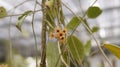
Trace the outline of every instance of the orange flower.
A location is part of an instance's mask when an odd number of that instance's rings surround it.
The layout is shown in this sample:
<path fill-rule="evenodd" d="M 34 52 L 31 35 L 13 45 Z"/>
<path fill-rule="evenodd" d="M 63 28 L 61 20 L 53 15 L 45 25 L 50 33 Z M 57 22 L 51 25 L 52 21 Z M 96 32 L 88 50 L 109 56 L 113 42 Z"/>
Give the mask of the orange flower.
<path fill-rule="evenodd" d="M 1 64 L 3 65 L 0 65 L 0 67 L 8 67 L 7 63 L 5 66 L 5 64 Z"/>
<path fill-rule="evenodd" d="M 67 33 L 67 29 L 65 28 L 61 31 L 65 34 Z"/>
<path fill-rule="evenodd" d="M 50 38 L 54 38 L 55 37 L 54 33 L 50 32 L 50 36 L 49 34 Z"/>
<path fill-rule="evenodd" d="M 64 36 L 64 33 L 60 32 L 58 33 L 56 33 L 55 36 L 56 38 L 60 38 L 60 37 Z"/>
<path fill-rule="evenodd" d="M 59 42 L 61 43 L 65 42 L 65 36 L 61 36 L 63 37 L 60 37 Z"/>
<path fill-rule="evenodd" d="M 55 29 L 55 33 L 60 33 L 61 32 L 61 28 L 58 27 Z"/>

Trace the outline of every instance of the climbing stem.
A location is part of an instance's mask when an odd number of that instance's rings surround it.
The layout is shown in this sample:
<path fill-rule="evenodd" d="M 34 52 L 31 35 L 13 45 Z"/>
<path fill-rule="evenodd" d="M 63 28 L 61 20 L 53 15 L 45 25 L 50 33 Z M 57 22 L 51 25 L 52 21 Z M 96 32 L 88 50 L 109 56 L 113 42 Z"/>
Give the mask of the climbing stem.
<path fill-rule="evenodd" d="M 42 8 L 43 15 L 42 22 L 42 31 L 41 36 L 42 34 L 41 39 L 41 60 L 40 67 L 46 67 L 46 61 L 45 63 L 46 59 L 46 20 L 45 22 L 46 18 L 46 9 L 44 9 L 43 8 L 45 8 L 45 1 L 47 0 L 42 0 Z"/>

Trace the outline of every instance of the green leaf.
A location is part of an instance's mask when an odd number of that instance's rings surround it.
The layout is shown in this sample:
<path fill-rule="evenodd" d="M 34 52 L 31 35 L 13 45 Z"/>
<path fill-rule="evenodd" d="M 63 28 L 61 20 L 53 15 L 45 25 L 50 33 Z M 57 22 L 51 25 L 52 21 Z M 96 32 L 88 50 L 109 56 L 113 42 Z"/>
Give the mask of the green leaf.
<path fill-rule="evenodd" d="M 27 17 L 25 16 L 22 17 L 22 18 L 18 20 L 16 26 L 18 30 L 22 31 L 21 28 L 22 23 L 25 18 Z"/>
<path fill-rule="evenodd" d="M 87 16 L 90 18 L 95 18 L 99 16 L 102 12 L 102 11 L 99 7 L 95 6 L 91 6 L 93 7 L 89 7 L 87 11 Z"/>
<path fill-rule="evenodd" d="M 25 12 L 19 17 L 18 16 L 18 20 L 22 19 L 24 16 L 27 16 L 33 12 L 30 10 Z"/>
<path fill-rule="evenodd" d="M 49 10 L 47 10 L 46 17 L 47 24 L 49 28 L 48 31 L 49 32 L 53 31 L 55 26 L 55 24 L 54 19 L 55 19 L 51 11 Z"/>
<path fill-rule="evenodd" d="M 90 27 L 87 21 L 85 18 L 83 22 L 84 22 L 84 23 L 87 27 L 85 27 L 86 30 L 88 33 L 91 33 L 89 32 L 88 28 L 90 29 Z M 87 27 L 89 27 L 87 28 Z"/>
<path fill-rule="evenodd" d="M 0 7 L 0 18 L 5 18 L 3 17 L 7 16 L 7 12 L 5 8 L 4 7 Z"/>
<path fill-rule="evenodd" d="M 110 44 L 104 44 L 104 47 L 110 51 L 117 57 L 120 59 L 120 47 L 116 45 Z"/>
<path fill-rule="evenodd" d="M 99 31 L 99 27 L 95 26 L 92 28 L 92 33 L 98 32 Z"/>
<path fill-rule="evenodd" d="M 70 65 L 70 58 L 69 53 L 67 53 L 63 52 L 62 57 L 63 55 L 63 58 L 66 63 L 66 64 Z M 61 66 L 59 67 L 66 67 L 66 65 L 65 64 L 61 64 Z"/>
<path fill-rule="evenodd" d="M 66 63 L 66 64 L 70 65 L 70 57 L 68 48 L 64 49 L 62 47 L 61 51 L 62 49 L 62 55 Z M 61 66 L 62 67 L 66 67 L 63 63 Z M 64 45 L 63 47 L 65 47 Z"/>
<path fill-rule="evenodd" d="M 89 54 L 91 50 L 91 40 L 88 40 L 84 47 L 84 51 L 86 55 L 90 55 Z"/>
<path fill-rule="evenodd" d="M 82 42 L 83 41 L 80 41 L 77 37 L 73 36 L 68 36 L 67 41 L 67 42 L 69 46 L 69 48 L 74 59 L 80 64 L 82 62 L 84 55 L 84 46 Z"/>
<path fill-rule="evenodd" d="M 78 19 L 83 19 L 81 17 L 77 18 L 79 17 L 73 17 L 67 25 L 67 27 L 66 25 L 67 30 L 73 30 L 82 22 Z"/>
<path fill-rule="evenodd" d="M 28 11 L 24 12 L 21 16 L 18 17 L 18 22 L 17 20 L 16 26 L 18 30 L 22 31 L 21 28 L 21 26 L 23 22 L 28 15 L 32 14 L 32 11 Z"/>
<path fill-rule="evenodd" d="M 47 45 L 46 54 L 48 65 L 50 67 L 56 67 L 54 66 L 60 67 L 60 63 L 59 52 L 57 46 L 57 44 L 53 42 L 48 42 Z M 57 64 L 57 65 L 56 66 L 56 64 Z"/>

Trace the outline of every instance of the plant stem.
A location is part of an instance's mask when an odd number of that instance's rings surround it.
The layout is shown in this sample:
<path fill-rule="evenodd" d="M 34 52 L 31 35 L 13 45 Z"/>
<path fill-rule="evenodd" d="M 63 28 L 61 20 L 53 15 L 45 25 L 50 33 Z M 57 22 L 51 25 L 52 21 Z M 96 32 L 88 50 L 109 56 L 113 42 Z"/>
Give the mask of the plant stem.
<path fill-rule="evenodd" d="M 66 67 L 70 67 L 69 66 L 65 61 L 63 58 L 60 47 L 59 40 L 58 42 L 58 49 L 60 56 L 61 60 L 65 65 Z"/>
<path fill-rule="evenodd" d="M 31 0 L 26 0 L 22 2 L 13 7 L 13 8 L 8 10 L 8 12 L 9 12 L 14 9 L 15 9 L 20 6 L 29 1 L 33 1 Z"/>
<path fill-rule="evenodd" d="M 35 44 L 35 48 L 36 60 L 36 67 L 38 67 L 38 49 L 37 46 L 38 48 L 37 43 L 36 36 L 34 28 L 34 19 L 35 15 L 34 17 L 35 14 L 33 14 L 32 19 L 32 29 L 34 37 Z M 34 8 L 34 12 L 35 11 L 37 3 L 36 4 L 37 0 L 36 0 Z"/>
<path fill-rule="evenodd" d="M 42 23 L 42 36 L 41 41 L 42 45 L 41 49 L 42 53 L 41 52 L 42 57 L 41 55 L 41 60 L 40 67 L 46 67 L 46 61 L 45 63 L 46 59 L 46 20 L 45 22 L 46 18 L 46 9 L 44 9 L 45 7 L 45 1 L 47 0 L 42 0 L 42 10 L 43 14 Z"/>
<path fill-rule="evenodd" d="M 8 44 L 9 50 L 9 67 L 13 67 L 12 62 L 13 58 L 12 60 L 13 57 L 12 52 L 12 46 L 11 33 L 11 27 L 12 17 L 10 17 L 10 20 L 8 29 L 9 41 L 9 46 Z"/>
<path fill-rule="evenodd" d="M 16 16 L 23 15 L 23 13 L 19 14 L 14 14 L 5 16 L 5 17 L 9 17 Z M 40 8 L 39 10 L 33 11 L 32 14 L 34 14 L 40 11 L 42 11 Z"/>

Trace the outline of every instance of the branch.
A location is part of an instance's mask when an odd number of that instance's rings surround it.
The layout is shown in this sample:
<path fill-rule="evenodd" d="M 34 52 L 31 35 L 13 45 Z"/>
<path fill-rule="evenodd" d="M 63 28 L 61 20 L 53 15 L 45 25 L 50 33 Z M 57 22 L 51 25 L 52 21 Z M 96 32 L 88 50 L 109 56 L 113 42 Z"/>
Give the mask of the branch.
<path fill-rule="evenodd" d="M 10 17 L 22 15 L 23 13 L 19 14 L 15 14 L 4 16 L 6 17 Z M 32 14 L 34 14 L 40 11 L 42 11 L 40 8 L 39 10 L 33 11 L 32 10 Z"/>
<path fill-rule="evenodd" d="M 42 23 L 42 35 L 41 33 L 42 36 L 41 41 L 42 45 L 41 50 L 42 48 L 41 52 L 42 51 L 41 55 L 42 53 L 41 60 L 40 67 L 46 67 L 46 61 L 45 63 L 46 59 L 46 20 L 45 22 L 46 18 L 46 9 L 44 9 L 45 7 L 45 0 L 42 0 L 42 10 L 43 14 Z"/>
<path fill-rule="evenodd" d="M 32 29 L 34 38 L 35 48 L 36 61 L 36 67 L 38 67 L 38 49 L 37 42 L 36 35 L 34 27 L 34 23 L 35 13 L 34 15 L 37 4 L 36 2 L 38 1 L 36 0 L 35 2 L 33 14 L 32 19 Z"/>

